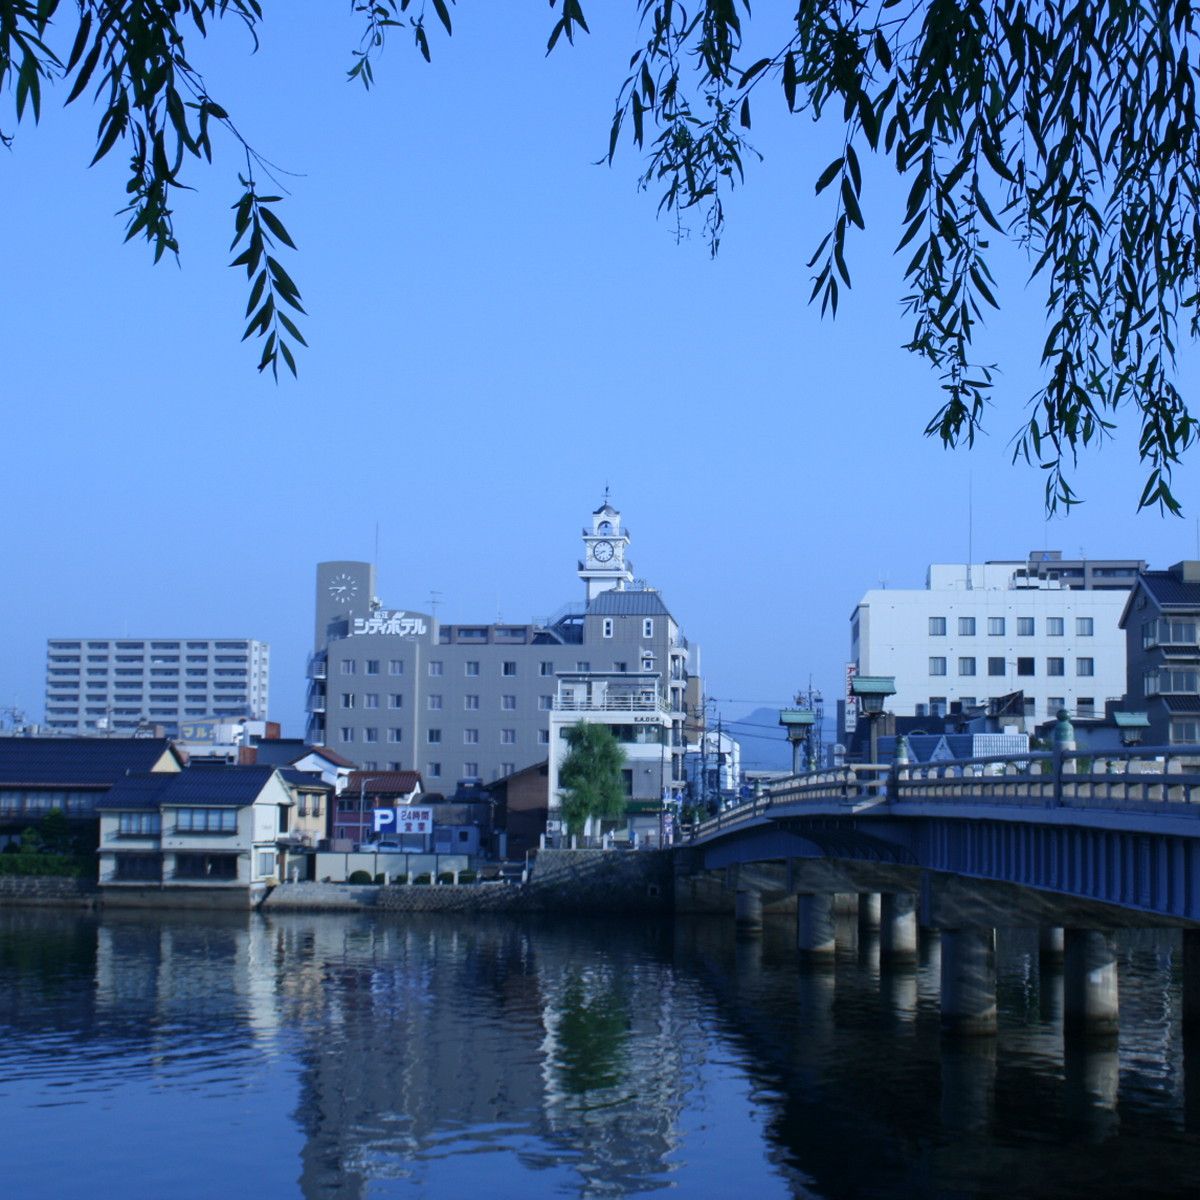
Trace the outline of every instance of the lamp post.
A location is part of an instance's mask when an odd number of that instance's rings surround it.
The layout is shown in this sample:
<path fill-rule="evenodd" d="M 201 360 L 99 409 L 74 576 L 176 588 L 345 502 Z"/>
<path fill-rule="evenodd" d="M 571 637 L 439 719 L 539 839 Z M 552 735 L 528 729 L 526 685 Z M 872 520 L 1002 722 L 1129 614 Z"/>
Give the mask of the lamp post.
<path fill-rule="evenodd" d="M 360 835 L 358 840 L 360 844 L 363 840 L 362 836 L 366 822 L 365 815 L 366 811 L 365 802 L 365 791 L 367 784 L 379 781 L 383 777 L 366 777 L 360 780 L 359 799 L 358 826 Z"/>
<path fill-rule="evenodd" d="M 811 731 L 816 721 L 816 713 L 810 709 L 781 709 L 779 715 L 779 724 L 785 728 L 787 738 L 792 747 L 792 774 L 798 776 L 801 772 L 801 761 L 803 756 L 806 770 L 815 770 L 817 765 L 808 752 Z"/>
<path fill-rule="evenodd" d="M 883 713 L 885 704 L 888 698 L 896 693 L 895 678 L 888 676 L 877 676 L 855 675 L 851 681 L 851 694 L 859 699 L 860 710 L 869 723 L 869 739 L 870 761 L 874 764 L 877 760 L 877 720 Z"/>

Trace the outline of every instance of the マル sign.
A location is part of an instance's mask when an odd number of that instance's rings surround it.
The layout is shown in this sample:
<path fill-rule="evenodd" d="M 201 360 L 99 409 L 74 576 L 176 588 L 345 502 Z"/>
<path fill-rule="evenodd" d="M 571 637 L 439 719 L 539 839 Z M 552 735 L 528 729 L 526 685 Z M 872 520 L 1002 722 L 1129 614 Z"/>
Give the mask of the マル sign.
<path fill-rule="evenodd" d="M 408 616 L 404 610 L 378 610 L 367 617 L 358 617 L 353 620 L 352 635 L 381 634 L 402 637 L 413 637 L 423 635 L 427 632 L 427 625 L 421 617 Z"/>
<path fill-rule="evenodd" d="M 431 807 L 397 807 L 395 808 L 376 808 L 373 813 L 375 834 L 412 835 L 429 835 L 433 829 L 433 812 Z"/>

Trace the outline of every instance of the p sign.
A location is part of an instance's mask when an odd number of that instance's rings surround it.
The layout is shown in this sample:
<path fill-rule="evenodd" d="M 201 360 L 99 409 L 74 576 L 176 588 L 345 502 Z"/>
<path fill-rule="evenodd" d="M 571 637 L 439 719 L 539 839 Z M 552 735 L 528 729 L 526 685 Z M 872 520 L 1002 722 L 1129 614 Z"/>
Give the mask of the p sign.
<path fill-rule="evenodd" d="M 376 808 L 373 813 L 374 831 L 377 835 L 383 832 L 395 832 L 396 826 L 396 810 L 392 808 Z"/>

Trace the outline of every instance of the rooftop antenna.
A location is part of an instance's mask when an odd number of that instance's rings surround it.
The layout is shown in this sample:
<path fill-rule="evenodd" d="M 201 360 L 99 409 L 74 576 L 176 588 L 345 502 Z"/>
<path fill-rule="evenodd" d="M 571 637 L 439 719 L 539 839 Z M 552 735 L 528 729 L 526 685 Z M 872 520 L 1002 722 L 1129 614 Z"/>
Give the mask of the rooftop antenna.
<path fill-rule="evenodd" d="M 439 606 L 442 594 L 439 590 L 431 590 L 429 600 L 432 616 L 436 621 L 438 605 Z"/>

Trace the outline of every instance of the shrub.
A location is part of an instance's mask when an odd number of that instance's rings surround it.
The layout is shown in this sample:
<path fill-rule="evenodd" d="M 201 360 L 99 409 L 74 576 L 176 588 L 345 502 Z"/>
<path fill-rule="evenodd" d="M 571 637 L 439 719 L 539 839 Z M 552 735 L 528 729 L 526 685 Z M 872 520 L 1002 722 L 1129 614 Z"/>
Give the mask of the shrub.
<path fill-rule="evenodd" d="M 16 852 L 6 854 L 0 858 L 0 875 L 21 876 L 36 876 L 81 877 L 85 876 L 85 864 L 77 858 L 41 853 Z"/>
<path fill-rule="evenodd" d="M 460 884 L 473 883 L 475 882 L 477 877 L 475 872 L 470 870 L 466 870 L 459 873 L 458 881 Z"/>
<path fill-rule="evenodd" d="M 349 877 L 347 883 L 357 885 L 367 885 L 372 884 L 373 878 L 370 872 L 360 869 L 352 872 Z"/>
<path fill-rule="evenodd" d="M 443 872 L 438 875 L 438 884 L 448 885 L 453 884 L 455 880 L 453 872 Z"/>
<path fill-rule="evenodd" d="M 430 873 L 422 873 L 415 876 L 412 882 L 416 885 L 429 885 L 431 881 Z"/>
<path fill-rule="evenodd" d="M 409 877 L 407 873 L 399 873 L 392 876 L 392 883 L 395 885 L 403 885 L 409 883 Z"/>
<path fill-rule="evenodd" d="M 386 882 L 386 877 L 385 873 L 381 872 L 375 875 L 373 882 L 377 885 L 384 885 Z"/>

